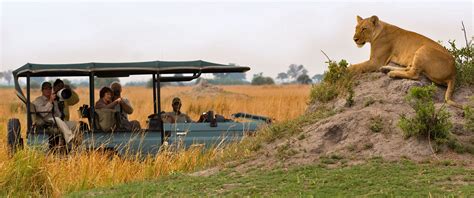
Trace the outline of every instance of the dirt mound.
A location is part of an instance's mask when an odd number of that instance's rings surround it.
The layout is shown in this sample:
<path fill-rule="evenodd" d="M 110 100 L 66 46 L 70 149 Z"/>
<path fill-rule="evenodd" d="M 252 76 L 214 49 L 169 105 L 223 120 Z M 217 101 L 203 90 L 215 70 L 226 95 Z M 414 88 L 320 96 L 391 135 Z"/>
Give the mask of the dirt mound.
<path fill-rule="evenodd" d="M 250 96 L 243 94 L 230 92 L 223 89 L 214 85 L 210 84 L 206 81 L 206 80 L 202 79 L 189 91 L 185 91 L 178 94 L 179 95 L 185 95 L 190 97 L 191 98 L 196 99 L 208 97 L 226 96 L 230 96 L 244 99 L 249 98 L 250 98 Z"/>
<path fill-rule="evenodd" d="M 426 79 L 416 81 L 404 79 L 392 79 L 381 73 L 371 73 L 362 75 L 356 82 L 354 88 L 353 107 L 345 107 L 346 99 L 342 98 L 326 104 L 314 104 L 307 108 L 309 112 L 325 106 L 336 110 L 336 114 L 305 127 L 302 133 L 290 138 L 279 140 L 263 147 L 263 155 L 259 155 L 255 160 L 245 163 L 242 167 L 251 166 L 266 167 L 278 164 L 285 166 L 296 164 L 311 164 L 325 159 L 352 164 L 376 157 L 380 157 L 387 160 L 398 160 L 402 158 L 406 158 L 416 161 L 452 160 L 456 163 L 474 167 L 474 156 L 468 153 L 459 154 L 447 148 L 442 148 L 441 152 L 434 154 L 430 143 L 427 139 L 411 138 L 405 140 L 400 129 L 397 125 L 401 114 L 413 115 L 414 111 L 405 101 L 404 97 L 411 87 L 432 84 Z M 453 133 L 458 140 L 466 143 L 474 141 L 474 133 L 463 128 L 464 119 L 462 110 L 449 106 L 447 108 L 451 115 L 451 121 L 453 125 Z M 474 95 L 474 87 L 457 88 L 454 94 L 454 101 L 462 104 L 468 102 L 468 97 Z M 442 106 L 446 88 L 438 87 L 435 101 L 438 108 Z"/>

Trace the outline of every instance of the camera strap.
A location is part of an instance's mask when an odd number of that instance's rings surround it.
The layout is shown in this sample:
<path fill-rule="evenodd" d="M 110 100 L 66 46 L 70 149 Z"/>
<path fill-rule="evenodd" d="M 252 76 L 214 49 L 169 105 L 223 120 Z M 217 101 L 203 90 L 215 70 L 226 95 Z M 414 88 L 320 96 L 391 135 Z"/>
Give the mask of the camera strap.
<path fill-rule="evenodd" d="M 65 116 L 64 110 L 65 106 L 64 102 L 60 102 L 62 103 L 60 105 L 58 101 L 58 106 L 61 114 L 60 118 L 62 119 L 60 120 L 64 120 Z"/>
<path fill-rule="evenodd" d="M 53 100 L 52 104 L 53 104 L 51 115 L 52 113 L 52 117 L 55 125 L 58 126 L 57 122 L 55 118 L 55 105 Z"/>

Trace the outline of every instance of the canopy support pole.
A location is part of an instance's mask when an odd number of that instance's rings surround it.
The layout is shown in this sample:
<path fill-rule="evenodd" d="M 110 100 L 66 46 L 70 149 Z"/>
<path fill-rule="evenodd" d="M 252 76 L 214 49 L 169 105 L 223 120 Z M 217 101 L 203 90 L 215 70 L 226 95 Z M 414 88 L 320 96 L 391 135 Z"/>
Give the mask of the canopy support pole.
<path fill-rule="evenodd" d="M 156 85 L 156 74 L 153 74 L 152 76 L 153 92 L 153 100 L 154 114 L 157 114 L 157 100 Z"/>
<path fill-rule="evenodd" d="M 28 72 L 26 79 L 26 102 L 27 120 L 27 138 L 31 131 L 32 125 L 31 109 L 30 108 L 31 104 L 30 91 L 30 75 Z"/>
<path fill-rule="evenodd" d="M 89 80 L 90 104 L 90 115 L 89 115 L 91 120 L 90 121 L 90 126 L 92 133 L 94 132 L 95 128 L 95 110 L 94 103 L 95 99 L 94 96 L 95 92 L 94 87 L 94 72 L 91 72 L 89 76 Z"/>
<path fill-rule="evenodd" d="M 157 72 L 156 77 L 156 81 L 154 81 L 154 83 L 156 87 L 156 91 L 157 105 L 157 109 L 160 122 L 159 121 L 160 125 L 161 141 L 161 145 L 163 145 L 165 136 L 164 131 L 163 125 L 163 121 L 161 119 L 161 111 L 162 113 L 161 106 L 161 91 L 160 80 L 160 76 L 159 72 Z"/>

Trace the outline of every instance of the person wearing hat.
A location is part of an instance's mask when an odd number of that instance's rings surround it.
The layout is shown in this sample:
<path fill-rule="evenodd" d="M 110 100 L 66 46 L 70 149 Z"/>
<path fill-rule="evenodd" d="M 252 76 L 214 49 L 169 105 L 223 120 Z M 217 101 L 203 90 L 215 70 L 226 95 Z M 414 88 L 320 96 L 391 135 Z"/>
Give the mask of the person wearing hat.
<path fill-rule="evenodd" d="M 63 121 L 61 118 L 61 113 L 59 109 L 58 102 L 56 99 L 56 94 L 52 92 L 52 87 L 51 83 L 47 82 L 42 82 L 41 89 L 42 95 L 38 97 L 32 102 L 34 106 L 36 113 L 45 121 L 51 122 L 55 123 L 58 127 L 64 138 L 66 143 L 70 143 L 74 139 L 75 135 L 73 132 L 76 128 L 76 122 L 68 121 Z"/>
<path fill-rule="evenodd" d="M 78 103 L 79 101 L 79 97 L 77 93 L 72 89 L 71 89 L 69 85 L 65 85 L 63 81 L 59 78 L 55 80 L 55 82 L 53 84 L 53 93 L 58 94 L 59 91 L 63 89 L 67 89 L 70 90 L 71 96 L 63 101 L 58 102 L 60 110 L 62 113 L 61 118 L 66 121 L 69 121 L 70 118 L 69 107 L 74 105 Z"/>
<path fill-rule="evenodd" d="M 181 100 L 179 97 L 175 97 L 174 99 L 173 97 L 172 104 L 173 112 L 170 112 L 166 113 L 166 116 L 168 116 L 172 117 L 175 122 L 178 123 L 188 123 L 193 122 L 190 117 L 186 114 L 181 112 L 180 109 L 182 105 Z"/>

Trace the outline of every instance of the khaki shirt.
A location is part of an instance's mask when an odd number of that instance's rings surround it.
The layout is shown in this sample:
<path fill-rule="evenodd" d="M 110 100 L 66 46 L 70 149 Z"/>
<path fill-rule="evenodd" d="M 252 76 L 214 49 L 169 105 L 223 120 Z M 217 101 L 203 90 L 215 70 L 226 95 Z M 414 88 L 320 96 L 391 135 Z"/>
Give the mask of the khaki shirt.
<path fill-rule="evenodd" d="M 173 117 L 176 123 L 188 123 L 193 122 L 190 117 L 186 114 L 179 112 L 178 113 L 172 112 L 169 112 L 165 113 L 165 115 Z"/>
<path fill-rule="evenodd" d="M 53 103 L 54 105 L 54 115 L 55 117 L 59 117 L 61 116 L 61 112 L 59 111 L 59 107 L 57 101 L 55 101 L 52 103 L 50 102 L 48 98 L 42 95 L 38 97 L 32 102 L 35 107 L 36 112 L 41 112 L 43 113 L 39 113 L 42 118 L 47 119 L 52 118 L 52 113 L 51 113 L 53 109 Z"/>

